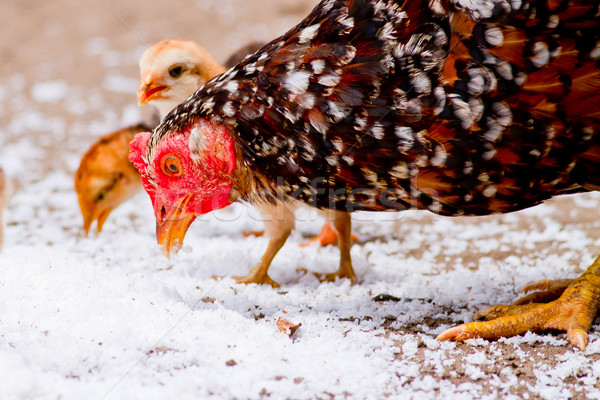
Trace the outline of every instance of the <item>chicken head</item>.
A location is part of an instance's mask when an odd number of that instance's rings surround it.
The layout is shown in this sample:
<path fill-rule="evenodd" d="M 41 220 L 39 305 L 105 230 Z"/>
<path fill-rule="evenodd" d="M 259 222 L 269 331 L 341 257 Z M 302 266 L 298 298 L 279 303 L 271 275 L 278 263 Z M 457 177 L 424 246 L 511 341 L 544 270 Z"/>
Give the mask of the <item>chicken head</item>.
<path fill-rule="evenodd" d="M 216 125 L 206 120 L 197 120 L 185 129 L 161 142 L 151 154 L 147 154 L 148 144 L 151 134 L 147 132 L 137 134 L 130 145 L 131 149 L 129 159 L 141 173 L 143 186 L 151 198 L 157 222 L 157 239 L 166 256 L 179 250 L 189 227 L 197 216 L 231 205 L 230 194 L 233 183 L 232 175 L 236 164 L 233 139 L 225 127 Z"/>

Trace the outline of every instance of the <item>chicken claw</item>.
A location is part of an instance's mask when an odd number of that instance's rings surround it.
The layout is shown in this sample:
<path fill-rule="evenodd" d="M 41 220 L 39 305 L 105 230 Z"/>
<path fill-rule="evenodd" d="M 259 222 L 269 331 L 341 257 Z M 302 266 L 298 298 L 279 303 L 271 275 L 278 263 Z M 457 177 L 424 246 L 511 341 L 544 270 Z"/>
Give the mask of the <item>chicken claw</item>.
<path fill-rule="evenodd" d="M 570 279 L 561 279 L 559 280 L 542 280 L 528 284 L 519 291 L 523 293 L 526 292 L 536 291 L 518 299 L 512 305 L 521 305 L 533 303 L 546 303 L 558 299 L 570 284 L 574 280 Z"/>
<path fill-rule="evenodd" d="M 552 329 L 566 331 L 571 344 L 583 350 L 587 347 L 588 333 L 600 306 L 600 256 L 594 262 L 583 275 L 572 281 L 557 299 L 546 303 L 536 303 L 520 305 L 500 305 L 481 310 L 473 317 L 483 317 L 487 321 L 466 323 L 449 329 L 441 333 L 436 339 L 440 340 L 451 339 L 457 341 L 461 341 L 471 338 L 495 339 L 523 334 L 528 331 L 542 331 Z M 535 283 L 532 287 L 555 289 L 557 286 L 548 285 Z"/>
<path fill-rule="evenodd" d="M 262 275 L 253 269 L 248 275 L 244 276 L 230 276 L 235 280 L 237 284 L 257 284 L 259 285 L 264 284 L 268 284 L 275 288 L 279 288 L 280 286 L 279 284 L 267 275 Z M 218 281 L 226 278 L 225 276 L 214 276 L 211 278 Z"/>

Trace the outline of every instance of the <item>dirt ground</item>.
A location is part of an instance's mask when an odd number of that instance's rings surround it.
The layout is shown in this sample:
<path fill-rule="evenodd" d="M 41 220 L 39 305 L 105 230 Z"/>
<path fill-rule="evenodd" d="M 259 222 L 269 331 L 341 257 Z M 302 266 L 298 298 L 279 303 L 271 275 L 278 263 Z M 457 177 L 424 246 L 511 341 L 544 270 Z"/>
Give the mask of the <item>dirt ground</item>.
<path fill-rule="evenodd" d="M 0 13 L 3 17 L 0 26 L 0 75 L 5 84 L 22 88 L 23 95 L 12 99 L 3 98 L 0 114 L 0 128 L 13 123 L 12 114 L 25 109 L 31 101 L 33 85 L 37 82 L 65 81 L 91 100 L 97 99 L 98 108 L 77 109 L 77 104 L 64 105 L 68 102 L 41 101 L 38 105 L 40 112 L 61 117 L 56 127 L 40 127 L 24 124 L 23 135 L 29 135 L 38 146 L 35 162 L 42 169 L 33 169 L 38 179 L 43 179 L 43 170 L 72 170 L 77 156 L 101 133 L 101 129 L 81 132 L 85 120 L 114 121 L 115 125 L 132 119 L 126 110 L 135 110 L 135 92 L 138 74 L 137 59 L 146 46 L 167 37 L 194 39 L 203 45 L 221 62 L 231 53 L 248 42 L 271 40 L 300 20 L 316 4 L 316 0 L 187 0 L 152 2 L 145 0 L 118 1 L 114 0 L 57 0 L 46 2 L 30 0 L 3 0 L 0 4 Z M 567 257 L 574 267 L 564 266 L 565 271 L 581 272 L 591 255 L 600 252 L 598 231 L 599 208 L 595 205 L 582 207 L 574 198 L 563 198 L 552 202 L 547 214 L 524 214 L 506 221 L 490 216 L 484 223 L 504 221 L 517 231 L 533 234 L 545 230 L 548 215 L 563 230 L 574 229 L 592 238 L 585 252 L 578 254 L 571 248 L 544 239 L 532 247 L 516 241 L 486 250 L 471 248 L 451 254 L 436 253 L 437 271 L 451 271 L 458 262 L 476 271 L 483 259 L 505 260 L 510 256 L 525 257 Z M 518 379 L 504 382 L 512 387 L 507 392 L 522 398 L 543 397 L 540 391 L 531 389 L 540 384 L 536 371 L 542 362 L 551 366 L 575 353 L 566 343 L 564 334 L 557 333 L 559 344 L 552 340 L 545 341 L 499 342 L 488 349 L 488 361 L 482 367 L 484 378 L 478 381 L 481 397 L 499 398 L 497 387 L 485 384 L 485 375 L 500 375 L 506 369 Z M 422 376 L 429 375 L 436 382 L 445 381 L 456 387 L 473 381 L 472 375 L 465 371 L 463 361 L 486 344 L 458 344 L 454 362 L 446 365 L 453 373 L 436 369 L 424 361 L 432 348 L 426 344 L 419 345 L 411 355 L 413 361 L 422 362 L 420 372 Z M 393 316 L 386 323 L 390 333 L 420 334 L 456 321 L 436 317 L 435 313 L 414 323 L 397 324 Z M 581 399 L 588 398 L 590 386 L 600 391 L 597 381 L 583 381 L 575 374 L 565 377 L 561 394 L 549 397 Z M 418 235 L 428 229 L 428 223 L 400 221 L 395 228 L 395 237 Z M 419 259 L 425 257 L 431 247 L 420 247 L 412 250 L 407 256 Z M 600 360 L 600 352 L 588 352 L 582 360 L 590 365 Z M 362 235 L 364 242 L 385 240 L 374 233 Z M 465 313 L 471 312 L 476 305 L 460 303 L 458 307 Z M 17 143 L 23 138 L 8 134 L 3 143 Z M 403 363 L 403 340 L 398 340 L 398 362 Z M 457 226 L 472 224 L 473 219 L 455 219 Z M 15 178 L 6 160 L 0 160 L 0 164 Z M 57 134 L 52 140 L 48 137 L 51 131 Z M 491 233 L 487 241 L 498 239 Z M 597 339 L 595 324 L 592 338 Z M 515 282 L 516 288 L 527 282 Z M 43 133 L 38 137 L 36 129 Z"/>

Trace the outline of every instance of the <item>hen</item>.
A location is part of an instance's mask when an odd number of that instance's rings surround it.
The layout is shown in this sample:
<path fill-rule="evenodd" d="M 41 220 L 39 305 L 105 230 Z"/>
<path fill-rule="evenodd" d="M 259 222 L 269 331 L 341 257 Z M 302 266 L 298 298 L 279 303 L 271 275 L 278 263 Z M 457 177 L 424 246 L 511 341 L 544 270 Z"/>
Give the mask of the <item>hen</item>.
<path fill-rule="evenodd" d="M 224 74 L 208 83 L 164 119 L 153 133 L 139 133 L 131 144 L 130 158 L 142 174 L 143 184 L 153 203 L 161 243 L 180 241 L 196 216 L 241 200 L 255 204 L 300 201 L 322 208 L 341 211 L 426 209 L 444 215 L 481 215 L 510 212 L 533 206 L 555 195 L 599 189 L 600 133 L 600 25 L 598 1 L 409 0 L 323 0 L 300 24 Z M 493 319 L 460 325 L 440 334 L 439 339 L 495 338 L 548 329 L 566 330 L 571 343 L 583 350 L 600 302 L 600 258 L 582 276 L 568 284 L 539 284 L 547 303 L 495 306 L 478 314 Z M 348 236 L 349 221 L 341 229 Z"/>
<path fill-rule="evenodd" d="M 84 222 L 84 229 L 87 235 L 93 222 L 97 220 L 97 231 L 100 232 L 106 219 L 112 210 L 142 189 L 139 174 L 127 159 L 129 149 L 128 145 L 136 133 L 150 128 L 139 125 L 125 128 L 103 137 L 85 153 L 75 177 L 75 185 Z M 146 49 L 139 62 L 141 78 L 138 93 L 138 101 L 140 105 L 151 103 L 157 107 L 162 118 L 174 107 L 183 101 L 199 87 L 206 83 L 209 79 L 227 69 L 217 63 L 203 47 L 192 41 L 177 39 L 166 39 Z M 265 274 L 272 260 L 285 242 L 294 224 L 293 209 L 285 212 L 285 218 L 280 220 L 273 214 L 273 207 L 268 205 L 259 207 L 266 220 L 265 224 L 270 241 L 268 248 L 256 269 L 249 276 L 237 278 L 239 282 L 250 283 L 266 283 L 278 285 Z M 251 52 L 261 48 L 257 43 L 251 43 L 237 51 L 227 60 L 226 65 L 234 62 L 238 62 Z M 317 238 L 322 245 L 337 243 L 337 233 L 326 224 Z M 349 273 L 341 274 L 354 280 L 354 275 L 350 266 Z M 324 279 L 334 279 L 338 274 L 324 275 Z"/>
<path fill-rule="evenodd" d="M 184 100 L 192 92 L 212 77 L 225 71 L 225 68 L 216 63 L 203 48 L 192 42 L 175 39 L 162 41 L 148 49 L 140 59 L 140 69 L 142 77 L 137 101 L 141 104 L 151 101 L 158 106 L 162 116 Z M 241 283 L 267 283 L 273 286 L 279 286 L 266 274 L 273 259 L 284 244 L 295 225 L 294 205 L 284 204 L 280 206 L 269 203 L 261 203 L 256 205 L 262 215 L 269 240 L 268 248 L 256 267 L 246 276 L 235 278 Z M 338 277 L 345 277 L 355 280 L 355 276 L 348 256 L 341 256 L 340 270 L 336 273 L 324 275 L 316 274 L 323 279 L 332 280 Z M 248 54 L 261 48 L 257 43 L 251 43 L 233 54 L 226 62 L 230 63 L 239 62 Z M 324 245 L 338 242 L 337 233 L 326 223 L 317 239 Z M 164 248 L 166 254 L 179 250 L 178 244 L 172 247 L 169 241 Z M 350 243 L 343 241 L 341 249 L 347 247 L 349 252 Z M 349 219 L 348 214 L 343 217 Z"/>

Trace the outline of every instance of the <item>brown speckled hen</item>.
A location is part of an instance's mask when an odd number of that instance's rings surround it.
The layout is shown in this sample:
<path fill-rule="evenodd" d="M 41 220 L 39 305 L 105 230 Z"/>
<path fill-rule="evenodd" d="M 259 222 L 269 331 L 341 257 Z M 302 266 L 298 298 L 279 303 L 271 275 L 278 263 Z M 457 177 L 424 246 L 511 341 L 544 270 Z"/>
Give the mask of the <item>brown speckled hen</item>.
<path fill-rule="evenodd" d="M 97 221 L 96 228 L 99 233 L 111 211 L 139 191 L 142 187 L 138 172 L 127 159 L 129 151 L 129 143 L 137 132 L 151 130 L 146 126 L 138 125 L 124 128 L 102 137 L 86 152 L 75 175 L 75 187 L 84 221 L 84 230 L 87 235 L 93 222 Z M 227 68 L 217 63 L 205 48 L 192 41 L 177 39 L 166 39 L 155 44 L 147 49 L 141 57 L 139 64 L 141 78 L 138 93 L 138 101 L 140 105 L 150 103 L 158 108 L 161 120 L 174 107 L 183 101 L 199 87 L 218 74 L 224 72 Z M 287 206 L 281 217 L 273 212 L 278 209 L 268 204 L 261 204 L 259 209 L 264 218 L 269 244 L 264 255 L 247 277 L 237 277 L 239 283 L 266 283 L 278 286 L 266 273 L 274 257 L 286 241 L 295 224 L 294 209 Z M 338 243 L 337 233 L 326 223 L 316 240 L 322 245 Z M 261 46 L 256 43 L 251 43 L 234 53 L 225 64 L 229 68 L 233 62 L 238 62 L 251 52 L 258 50 Z M 355 281 L 355 277 L 350 265 L 340 274 L 317 275 L 323 279 L 332 280 L 338 277 L 347 277 Z M 350 257 L 342 257 L 344 261 Z"/>
<path fill-rule="evenodd" d="M 217 75 L 240 62 L 248 55 L 260 49 L 265 43 L 252 42 L 233 53 L 225 62 L 224 67 L 214 60 L 207 50 L 193 41 L 178 39 L 166 39 L 155 44 L 147 49 L 142 56 L 139 63 L 141 78 L 138 93 L 138 103 L 142 105 L 150 102 L 158 108 L 161 119 L 172 109 L 184 100 L 198 88 Z M 278 251 L 295 225 L 295 220 L 292 215 L 287 215 L 281 218 L 273 218 L 271 206 L 258 206 L 259 210 L 265 219 L 265 225 L 278 225 L 276 226 L 266 226 L 267 234 L 275 245 L 269 246 L 269 250 L 263 259 L 268 267 Z M 337 232 L 326 222 L 321 232 L 311 241 L 318 241 L 321 245 L 338 244 Z M 247 277 L 240 279 L 247 283 L 265 283 L 262 278 Z M 341 275 L 354 279 L 353 271 Z M 275 284 L 270 278 L 266 278 L 270 284 Z M 332 279 L 336 277 L 332 275 L 326 279 Z M 293 214 L 294 210 L 290 208 L 289 212 Z"/>
<path fill-rule="evenodd" d="M 424 209 L 444 215 L 482 215 L 511 212 L 538 204 L 552 196 L 600 189 L 600 22 L 598 1 L 440 0 L 324 0 L 297 26 L 207 85 L 168 115 L 154 132 L 138 134 L 132 144 L 130 158 L 141 172 L 144 185 L 153 202 L 156 217 L 166 233 L 161 241 L 180 241 L 195 216 L 241 200 L 256 203 L 285 199 L 338 211 Z M 587 342 L 587 334 L 598 310 L 600 295 L 600 258 L 583 275 L 566 286 L 537 285 L 548 292 L 551 302 L 493 307 L 478 314 L 493 319 L 460 325 L 441 334 L 440 339 L 494 338 L 547 329 L 566 330 L 571 343 L 583 349 Z"/>

